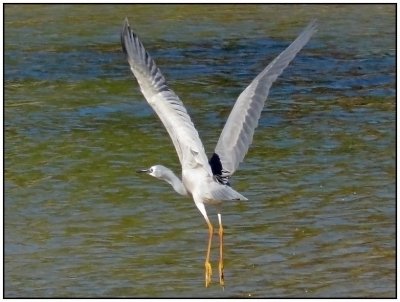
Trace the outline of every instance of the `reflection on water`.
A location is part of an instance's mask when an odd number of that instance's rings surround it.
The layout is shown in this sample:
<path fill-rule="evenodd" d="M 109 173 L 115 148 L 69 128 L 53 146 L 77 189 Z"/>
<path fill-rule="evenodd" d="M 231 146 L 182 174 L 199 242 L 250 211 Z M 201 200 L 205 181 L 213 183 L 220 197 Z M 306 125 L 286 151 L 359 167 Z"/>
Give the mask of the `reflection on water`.
<path fill-rule="evenodd" d="M 5 296 L 10 297 L 218 297 L 395 297 L 395 5 L 330 6 L 290 5 L 171 5 L 165 6 L 5 5 Z M 232 181 L 235 188 L 249 198 L 249 202 L 224 204 L 223 218 L 226 229 L 226 288 L 223 292 L 217 284 L 217 243 L 212 251 L 215 284 L 209 289 L 203 288 L 203 267 L 207 232 L 205 223 L 190 199 L 178 196 L 165 184 L 135 173 L 136 169 L 158 163 L 167 165 L 179 172 L 178 160 L 169 138 L 138 90 L 120 50 L 119 32 L 124 16 L 127 16 L 175 90 L 186 104 L 208 152 L 212 150 L 235 99 L 256 74 L 292 41 L 309 20 L 319 18 L 319 31 L 273 87 L 246 160 Z"/>

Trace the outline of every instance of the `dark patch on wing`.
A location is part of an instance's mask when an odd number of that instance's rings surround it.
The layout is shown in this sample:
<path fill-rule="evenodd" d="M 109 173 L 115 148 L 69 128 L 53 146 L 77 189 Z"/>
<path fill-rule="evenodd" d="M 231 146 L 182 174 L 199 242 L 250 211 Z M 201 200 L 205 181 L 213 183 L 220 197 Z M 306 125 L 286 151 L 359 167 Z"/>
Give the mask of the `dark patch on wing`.
<path fill-rule="evenodd" d="M 215 175 L 222 175 L 222 165 L 219 157 L 218 154 L 214 153 L 210 159 L 209 158 L 209 163 L 211 167 L 214 176 Z"/>
<path fill-rule="evenodd" d="M 209 160 L 209 163 L 215 180 L 221 184 L 227 185 L 230 186 L 229 181 L 229 175 L 226 175 L 227 171 L 223 170 L 222 164 L 218 155 L 219 154 L 214 153 L 213 154 Z"/>

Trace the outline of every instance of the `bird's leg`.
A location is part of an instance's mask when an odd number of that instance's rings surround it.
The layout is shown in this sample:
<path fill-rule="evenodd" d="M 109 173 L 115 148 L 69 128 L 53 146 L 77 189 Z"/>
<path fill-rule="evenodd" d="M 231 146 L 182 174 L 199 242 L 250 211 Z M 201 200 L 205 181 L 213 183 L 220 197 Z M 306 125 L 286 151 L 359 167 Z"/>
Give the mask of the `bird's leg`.
<path fill-rule="evenodd" d="M 205 264 L 205 286 L 208 287 L 211 282 L 212 269 L 209 261 L 210 255 L 211 245 L 213 234 L 213 227 L 209 220 L 207 219 L 206 218 L 207 225 L 208 223 L 209 233 L 209 237 L 208 246 Z"/>
<path fill-rule="evenodd" d="M 219 271 L 220 285 L 223 286 L 224 286 L 224 275 L 223 268 L 224 270 L 223 261 L 223 231 L 221 215 L 222 214 L 218 213 L 219 229 L 220 248 L 220 254 L 219 267 Z"/>

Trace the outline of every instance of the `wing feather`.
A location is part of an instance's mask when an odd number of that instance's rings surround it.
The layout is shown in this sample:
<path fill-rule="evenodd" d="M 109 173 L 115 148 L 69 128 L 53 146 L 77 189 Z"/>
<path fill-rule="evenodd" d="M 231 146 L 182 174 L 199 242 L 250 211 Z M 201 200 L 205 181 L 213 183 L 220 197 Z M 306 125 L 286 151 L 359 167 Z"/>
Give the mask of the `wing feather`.
<path fill-rule="evenodd" d="M 221 134 L 215 149 L 215 153 L 219 156 L 223 169 L 225 178 L 231 176 L 236 170 L 240 162 L 242 162 L 247 152 L 252 141 L 255 129 L 257 127 L 260 116 L 271 87 L 273 83 L 294 58 L 299 51 L 304 47 L 316 30 L 316 22 L 312 21 L 293 42 L 266 67 L 250 84 L 239 96 L 230 114 Z"/>
<path fill-rule="evenodd" d="M 126 18 L 121 34 L 121 44 L 130 66 L 131 70 L 138 82 L 142 93 L 164 125 L 170 136 L 174 145 L 183 169 L 188 168 L 193 168 L 200 165 L 211 175 L 212 174 L 204 148 L 198 133 L 193 124 L 182 102 L 176 94 L 168 87 L 165 79 L 160 70 L 145 49 L 142 43 L 137 36 L 131 29 Z"/>

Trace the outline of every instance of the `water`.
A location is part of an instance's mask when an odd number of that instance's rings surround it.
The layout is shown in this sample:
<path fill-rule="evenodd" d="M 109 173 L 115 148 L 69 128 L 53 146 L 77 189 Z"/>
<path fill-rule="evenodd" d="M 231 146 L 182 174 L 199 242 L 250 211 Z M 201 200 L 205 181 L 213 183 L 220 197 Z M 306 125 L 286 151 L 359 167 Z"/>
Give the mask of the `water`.
<path fill-rule="evenodd" d="M 125 5 L 5 5 L 5 203 L 4 292 L 6 297 L 396 297 L 395 238 L 396 234 L 395 161 L 395 5 L 389 5 Z M 167 184 L 136 174 L 134 170 L 158 163 L 168 165 L 179 174 L 177 157 L 166 132 L 141 95 L 121 52 L 119 33 L 126 15 L 167 78 L 170 85 L 185 103 L 204 142 L 207 151 L 211 153 L 235 99 L 256 74 L 290 43 L 311 19 L 319 19 L 319 31 L 274 85 L 246 160 L 232 179 L 233 186 L 250 201 L 224 205 L 226 286 L 223 292 L 217 282 L 217 239 L 212 249 L 213 285 L 204 289 L 203 271 L 207 236 L 206 224 L 191 200 L 177 196 Z M 214 210 L 209 208 L 211 219 L 216 223 Z"/>

